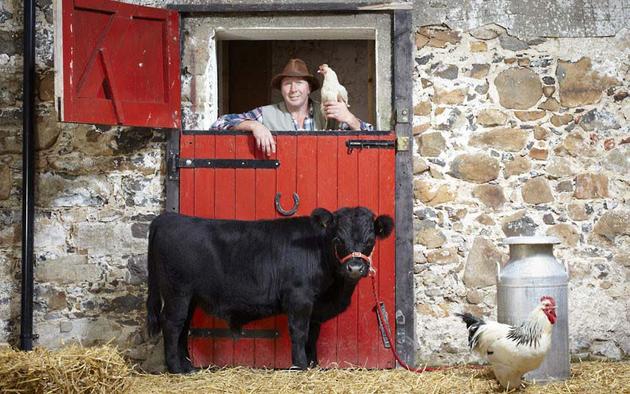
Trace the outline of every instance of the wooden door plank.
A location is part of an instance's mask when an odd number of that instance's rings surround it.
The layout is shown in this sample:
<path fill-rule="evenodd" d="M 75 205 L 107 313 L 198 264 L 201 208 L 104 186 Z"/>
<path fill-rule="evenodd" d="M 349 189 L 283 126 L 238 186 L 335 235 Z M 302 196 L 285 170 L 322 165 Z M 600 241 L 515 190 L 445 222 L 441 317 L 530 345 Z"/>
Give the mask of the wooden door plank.
<path fill-rule="evenodd" d="M 256 209 L 256 219 L 270 219 L 275 218 L 274 198 L 276 187 L 276 171 L 267 169 L 256 169 L 256 185 L 255 189 Z M 255 339 L 254 343 L 255 349 L 254 367 L 259 368 L 273 368 L 275 359 L 275 340 L 267 339 Z M 262 319 L 253 324 L 256 329 L 272 330 L 276 329 L 275 316 L 270 318 Z M 256 158 L 260 160 L 271 159 L 276 159 L 276 154 L 268 157 L 263 154 L 260 150 L 256 150 Z"/>
<path fill-rule="evenodd" d="M 297 215 L 304 216 L 309 216 L 317 206 L 317 137 L 313 136 L 301 136 L 297 138 L 297 158 L 296 181 L 296 189 L 300 199 L 300 206 Z"/>
<path fill-rule="evenodd" d="M 179 201 L 180 213 L 187 215 L 194 215 L 194 210 L 195 193 L 194 184 L 194 179 L 195 173 L 194 169 L 188 168 L 182 168 L 179 172 L 180 181 L 179 185 L 180 189 Z M 193 157 L 194 153 L 194 136 L 182 134 L 180 138 L 180 157 Z"/>
<path fill-rule="evenodd" d="M 276 191 L 281 193 L 280 203 L 284 210 L 290 210 L 294 204 L 293 193 L 297 192 L 296 182 L 297 164 L 297 136 L 291 135 L 276 135 L 277 149 L 277 158 L 281 164 L 276 171 L 277 177 L 276 183 L 277 187 Z M 291 353 L 291 340 L 289 332 L 287 315 L 283 314 L 276 317 L 276 326 L 280 336 L 276 339 L 275 358 L 275 368 L 288 368 L 292 366 Z M 294 216 L 300 215 L 298 211 Z"/>
<path fill-rule="evenodd" d="M 255 179 L 255 169 L 236 169 L 235 190 L 235 217 L 240 220 L 253 220 L 256 218 Z M 234 365 L 250 366 L 254 366 L 254 340 L 250 338 L 246 339 L 241 338 L 234 342 L 234 356 L 233 361 Z M 241 159 L 255 159 L 255 143 L 252 136 L 244 135 L 235 136 L 235 157 Z M 244 326 L 245 330 L 252 328 L 252 323 Z"/>
<path fill-rule="evenodd" d="M 387 238 L 379 241 L 379 264 L 380 268 L 378 272 L 378 292 L 381 299 L 385 304 L 389 315 L 389 325 L 391 333 L 395 333 L 395 314 L 396 310 L 395 299 L 395 275 L 396 269 L 395 256 L 396 236 L 395 231 Z M 379 214 L 387 214 L 395 219 L 395 151 L 388 149 L 379 149 L 379 163 L 378 167 L 379 175 Z M 386 349 L 381 345 L 379 355 L 379 368 L 395 368 L 395 361 L 390 349 Z M 385 136 L 380 139 L 391 139 L 394 137 L 389 137 Z"/>
<path fill-rule="evenodd" d="M 317 136 L 317 160 L 315 164 L 317 168 L 317 206 L 333 211 L 337 208 L 337 154 L 338 150 L 337 145 L 337 137 L 333 136 Z M 318 344 L 318 353 L 320 364 L 324 368 L 336 365 L 337 361 L 337 318 L 334 318 L 322 324 Z"/>
<path fill-rule="evenodd" d="M 208 218 L 213 218 L 215 214 L 214 206 L 215 192 L 214 188 L 215 170 L 206 168 L 187 169 L 181 168 L 180 177 L 186 172 L 192 172 L 194 176 L 191 188 L 194 194 L 194 200 L 190 210 L 182 209 L 181 213 L 193 216 Z M 194 142 L 190 147 L 186 144 L 182 145 L 181 157 L 189 159 L 214 157 L 215 151 L 215 135 L 199 135 L 195 136 L 185 136 L 187 141 Z M 214 340 L 210 337 L 189 337 L 189 348 L 194 349 L 194 354 L 191 353 L 191 359 L 195 367 L 203 367 L 214 364 Z M 214 328 L 214 318 L 204 312 L 200 308 L 196 308 L 191 319 L 191 328 Z M 183 190 L 185 186 L 181 185 Z"/>
<path fill-rule="evenodd" d="M 361 280 L 357 288 L 358 318 L 358 362 L 360 366 L 368 368 L 378 368 L 378 351 L 382 344 L 378 333 L 377 320 L 373 308 L 375 304 L 372 289 L 372 277 Z M 360 181 L 359 190 L 359 205 L 369 208 L 378 216 L 379 198 L 378 194 L 379 186 L 378 171 L 379 149 L 364 149 L 358 151 L 358 172 Z M 372 258 L 372 266 L 377 272 L 381 270 L 378 251 L 380 241 L 377 239 Z"/>
<path fill-rule="evenodd" d="M 354 150 L 350 153 L 344 143 L 351 138 L 345 136 L 339 136 L 337 139 L 337 172 L 338 176 L 337 183 L 337 194 L 338 208 L 349 207 L 355 207 L 358 203 L 358 196 L 359 180 L 357 154 L 359 150 Z M 358 324 L 358 310 L 357 293 L 356 289 L 352 296 L 351 303 L 347 309 L 338 318 L 337 347 L 337 361 L 340 366 L 352 366 L 358 364 L 357 332 Z"/>
<path fill-rule="evenodd" d="M 215 218 L 220 219 L 235 219 L 235 169 L 215 169 L 215 188 L 214 192 L 215 214 Z M 232 338 L 214 338 L 214 363 L 218 366 L 225 366 L 233 364 L 233 352 L 234 342 Z M 215 153 L 214 157 L 218 159 L 235 159 L 235 135 L 217 135 L 215 145 Z M 215 328 L 228 328 L 227 322 L 221 319 L 215 318 Z"/>

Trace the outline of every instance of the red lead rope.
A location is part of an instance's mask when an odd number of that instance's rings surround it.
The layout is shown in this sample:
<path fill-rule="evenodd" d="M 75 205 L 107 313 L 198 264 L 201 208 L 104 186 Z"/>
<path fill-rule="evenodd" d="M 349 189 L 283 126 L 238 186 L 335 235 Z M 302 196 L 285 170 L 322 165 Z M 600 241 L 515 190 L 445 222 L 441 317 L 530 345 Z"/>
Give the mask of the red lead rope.
<path fill-rule="evenodd" d="M 454 366 L 447 366 L 429 367 L 425 365 L 423 368 L 412 368 L 400 357 L 395 348 L 395 343 L 392 339 L 390 328 L 385 322 L 381 307 L 385 303 L 379 300 L 376 288 L 376 279 L 375 279 L 374 270 L 370 275 L 372 279 L 372 286 L 375 303 L 375 308 L 378 318 L 378 323 L 383 330 L 390 344 L 391 350 L 398 364 L 409 371 L 419 373 L 436 371 L 450 369 Z M 484 367 L 480 365 L 465 365 L 469 368 L 480 369 Z"/>
<path fill-rule="evenodd" d="M 435 367 L 429 367 L 425 365 L 423 368 L 412 368 L 403 360 L 401 358 L 397 352 L 392 337 L 389 325 L 384 323 L 386 322 L 381 307 L 384 307 L 384 302 L 379 300 L 376 288 L 375 270 L 371 265 L 371 255 L 367 256 L 359 252 L 353 252 L 342 258 L 339 257 L 336 248 L 333 248 L 336 257 L 341 264 L 343 264 L 348 260 L 352 258 L 360 258 L 367 262 L 370 267 L 370 275 L 372 279 L 372 286 L 375 303 L 375 308 L 378 318 L 378 323 L 387 338 L 389 342 L 392 353 L 399 364 L 404 368 L 412 372 L 416 372 L 418 373 L 442 370 L 452 368 L 451 366 Z"/>
<path fill-rule="evenodd" d="M 385 334 L 390 344 L 392 353 L 399 364 L 404 368 L 410 371 L 419 373 L 428 372 L 447 369 L 451 367 L 429 367 L 425 365 L 423 368 L 413 368 L 408 365 L 405 361 L 401 359 L 395 348 L 395 343 L 392 338 L 389 325 L 385 324 L 385 320 L 382 314 L 381 305 L 385 304 L 378 299 L 376 287 L 376 282 L 375 275 L 371 275 L 372 281 L 372 285 L 373 293 L 376 305 L 375 304 L 375 309 L 378 316 L 378 324 L 382 327 Z"/>

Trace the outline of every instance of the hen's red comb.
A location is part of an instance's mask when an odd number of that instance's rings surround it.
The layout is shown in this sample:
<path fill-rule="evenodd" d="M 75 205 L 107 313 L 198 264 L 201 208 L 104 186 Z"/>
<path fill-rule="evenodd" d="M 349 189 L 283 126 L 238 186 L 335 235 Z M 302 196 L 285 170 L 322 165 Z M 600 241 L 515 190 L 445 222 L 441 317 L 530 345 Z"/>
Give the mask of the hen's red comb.
<path fill-rule="evenodd" d="M 542 296 L 540 300 L 540 302 L 542 302 L 546 300 L 550 301 L 552 305 L 556 305 L 555 300 L 553 297 L 549 296 Z"/>

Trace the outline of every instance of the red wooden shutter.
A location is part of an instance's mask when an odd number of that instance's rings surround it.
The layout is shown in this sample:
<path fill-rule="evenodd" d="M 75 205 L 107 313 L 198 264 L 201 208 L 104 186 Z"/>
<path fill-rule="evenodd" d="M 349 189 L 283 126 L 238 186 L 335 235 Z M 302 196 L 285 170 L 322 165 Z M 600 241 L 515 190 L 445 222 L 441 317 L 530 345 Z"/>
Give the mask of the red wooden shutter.
<path fill-rule="evenodd" d="M 179 19 L 176 11 L 139 6 L 106 0 L 61 0 L 61 9 L 57 9 L 55 69 L 60 72 L 56 86 L 61 121 L 72 122 L 151 127 L 180 128 L 180 98 Z"/>

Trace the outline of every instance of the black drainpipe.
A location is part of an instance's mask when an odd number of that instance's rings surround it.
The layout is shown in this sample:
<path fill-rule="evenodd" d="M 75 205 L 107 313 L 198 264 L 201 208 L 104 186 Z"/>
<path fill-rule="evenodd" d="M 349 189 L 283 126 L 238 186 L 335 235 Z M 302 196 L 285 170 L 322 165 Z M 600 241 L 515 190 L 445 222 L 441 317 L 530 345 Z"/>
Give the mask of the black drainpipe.
<path fill-rule="evenodd" d="M 34 119 L 35 39 L 35 0 L 24 0 L 24 26 L 23 91 L 23 118 L 22 185 L 22 271 L 20 349 L 27 351 L 32 350 L 33 334 L 33 238 L 34 216 L 34 140 L 35 136 Z"/>

